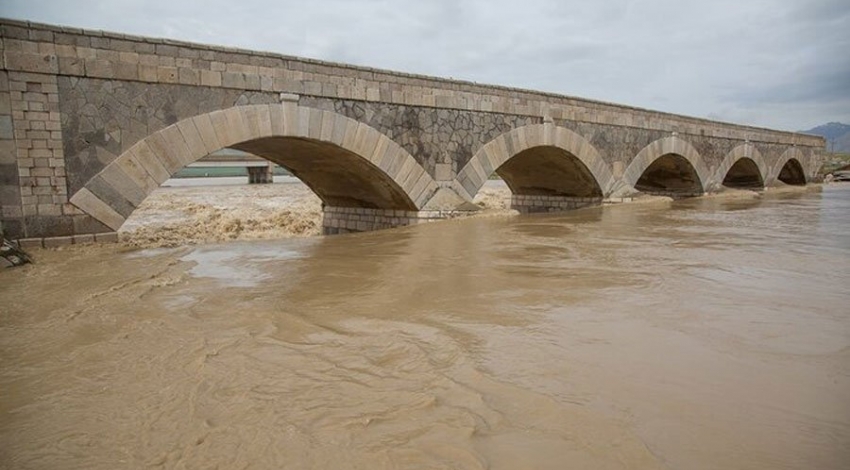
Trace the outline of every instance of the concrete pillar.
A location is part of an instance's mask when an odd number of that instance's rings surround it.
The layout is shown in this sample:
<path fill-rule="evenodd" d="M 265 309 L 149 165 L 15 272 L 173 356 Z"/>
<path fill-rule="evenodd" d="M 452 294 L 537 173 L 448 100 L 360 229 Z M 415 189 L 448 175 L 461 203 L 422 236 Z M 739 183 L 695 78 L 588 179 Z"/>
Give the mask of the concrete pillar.
<path fill-rule="evenodd" d="M 273 183 L 273 168 L 271 164 L 261 167 L 247 167 L 249 180 L 249 184 L 268 184 Z"/>

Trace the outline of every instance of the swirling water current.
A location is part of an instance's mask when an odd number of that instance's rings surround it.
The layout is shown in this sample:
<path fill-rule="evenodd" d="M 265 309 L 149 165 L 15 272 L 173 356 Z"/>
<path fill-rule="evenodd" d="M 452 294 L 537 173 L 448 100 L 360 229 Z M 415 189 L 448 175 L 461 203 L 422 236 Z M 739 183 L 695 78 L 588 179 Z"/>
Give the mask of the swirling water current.
<path fill-rule="evenodd" d="M 137 250 L 97 247 L 37 252 L 38 264 L 0 274 L 0 468 L 17 469 L 284 469 L 523 469 L 850 469 L 850 186 L 831 185 L 821 190 L 739 199 L 706 198 L 658 204 L 608 206 L 554 216 L 494 217 L 449 221 L 400 229 L 342 236 L 234 242 L 193 247 Z"/>

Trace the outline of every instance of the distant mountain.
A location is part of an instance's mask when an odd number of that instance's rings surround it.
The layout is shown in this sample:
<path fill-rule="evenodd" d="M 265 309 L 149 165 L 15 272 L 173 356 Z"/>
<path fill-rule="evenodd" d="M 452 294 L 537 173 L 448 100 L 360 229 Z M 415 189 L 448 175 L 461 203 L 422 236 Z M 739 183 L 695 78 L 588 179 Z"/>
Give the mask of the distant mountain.
<path fill-rule="evenodd" d="M 836 122 L 830 122 L 830 123 L 818 126 L 812 129 L 800 132 L 808 134 L 823 136 L 826 140 L 826 147 L 828 151 L 839 153 L 850 153 L 850 125 Z"/>

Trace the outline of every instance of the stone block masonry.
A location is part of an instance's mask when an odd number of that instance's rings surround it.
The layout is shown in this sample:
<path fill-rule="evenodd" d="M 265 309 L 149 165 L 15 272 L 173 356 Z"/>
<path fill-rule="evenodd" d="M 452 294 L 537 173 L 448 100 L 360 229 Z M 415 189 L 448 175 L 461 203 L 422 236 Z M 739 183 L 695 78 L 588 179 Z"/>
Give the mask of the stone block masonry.
<path fill-rule="evenodd" d="M 795 185 L 815 179 L 826 143 L 819 137 L 730 124 L 561 95 L 395 72 L 261 52 L 0 19 L 0 221 L 7 236 L 16 239 L 88 240 L 92 234 L 114 233 L 149 193 L 183 166 L 223 147 L 240 148 L 285 166 L 312 188 L 331 210 L 326 210 L 325 232 L 361 231 L 454 216 L 458 208 L 466 207 L 491 174 L 497 172 L 519 188 L 512 202 L 520 212 L 558 211 L 632 196 L 635 183 L 656 160 L 670 154 L 679 155 L 677 172 L 695 175 L 700 187 L 709 192 L 720 188 L 727 172 L 740 158 L 752 159 L 759 174 L 743 176 L 774 185 L 788 164 L 796 168 Z M 529 196 L 525 192 L 565 196 Z"/>
<path fill-rule="evenodd" d="M 326 235 L 369 231 L 413 225 L 469 215 L 469 211 L 444 211 L 432 210 L 412 211 L 363 208 L 333 207 L 326 206 L 323 210 L 323 222 L 322 233 Z"/>
<path fill-rule="evenodd" d="M 530 195 L 514 194 L 511 198 L 511 207 L 519 212 L 523 214 L 547 212 L 562 212 L 581 208 L 601 205 L 603 201 L 601 197 L 577 197 L 550 195 Z"/>
<path fill-rule="evenodd" d="M 58 216 L 63 214 L 63 207 L 68 201 L 64 156 L 62 146 L 62 137 L 56 80 L 56 76 L 31 73 L 9 72 L 10 95 L 18 157 L 18 170 L 22 191 L 22 212 L 24 216 Z"/>
<path fill-rule="evenodd" d="M 58 232 L 73 233 L 75 223 L 78 228 L 91 227 L 100 228 L 98 223 L 69 203 L 67 178 L 56 75 L 37 73 L 8 71 L 6 75 L 11 120 L 3 136 L 13 138 L 16 156 L 16 166 L 5 168 L 4 189 L 4 201 L 16 199 L 9 186 L 17 186 L 20 204 L 16 207 L 4 203 L 4 217 L 19 235 L 39 237 L 48 236 Z M 18 180 L 16 185 L 13 180 L 16 172 Z"/>

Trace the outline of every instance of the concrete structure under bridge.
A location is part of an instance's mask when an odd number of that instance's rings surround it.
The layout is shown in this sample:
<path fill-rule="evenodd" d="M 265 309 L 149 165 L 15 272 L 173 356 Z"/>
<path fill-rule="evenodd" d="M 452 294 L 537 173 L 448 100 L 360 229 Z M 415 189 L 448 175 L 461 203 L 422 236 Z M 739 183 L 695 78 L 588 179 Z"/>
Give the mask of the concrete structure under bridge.
<path fill-rule="evenodd" d="M 0 19 L 0 199 L 3 227 L 10 238 L 71 237 L 64 240 L 83 241 L 116 231 L 148 195 L 175 172 L 214 151 L 227 147 L 247 151 L 283 166 L 305 182 L 325 202 L 325 233 L 368 230 L 410 224 L 456 214 L 471 207 L 470 201 L 493 172 L 499 174 L 513 191 L 513 205 L 522 212 L 555 211 L 584 206 L 643 192 L 690 196 L 720 190 L 724 185 L 760 188 L 778 183 L 805 184 L 817 175 L 825 144 L 823 138 L 717 122 L 565 96 L 414 75 L 251 51 Z"/>

